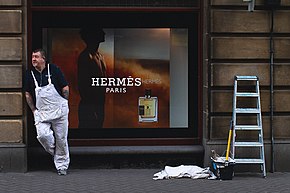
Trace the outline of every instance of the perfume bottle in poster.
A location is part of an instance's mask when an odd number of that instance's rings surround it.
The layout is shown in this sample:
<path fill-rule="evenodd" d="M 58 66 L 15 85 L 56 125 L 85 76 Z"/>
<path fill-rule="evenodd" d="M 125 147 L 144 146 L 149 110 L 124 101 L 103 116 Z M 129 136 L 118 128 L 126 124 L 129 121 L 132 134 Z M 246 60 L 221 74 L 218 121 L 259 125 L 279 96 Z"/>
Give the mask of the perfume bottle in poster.
<path fill-rule="evenodd" d="M 139 122 L 157 122 L 158 120 L 158 98 L 156 97 L 152 97 L 151 94 L 151 90 L 145 90 L 145 96 L 139 97 L 138 101 L 139 113 Z"/>

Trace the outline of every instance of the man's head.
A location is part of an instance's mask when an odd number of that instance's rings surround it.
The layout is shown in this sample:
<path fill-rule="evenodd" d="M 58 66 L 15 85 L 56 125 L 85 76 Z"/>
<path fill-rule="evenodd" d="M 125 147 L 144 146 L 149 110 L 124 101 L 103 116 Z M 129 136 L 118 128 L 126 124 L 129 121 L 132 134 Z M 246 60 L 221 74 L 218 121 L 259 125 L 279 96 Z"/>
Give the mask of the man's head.
<path fill-rule="evenodd" d="M 83 27 L 80 31 L 80 35 L 83 40 L 87 45 L 94 44 L 98 44 L 105 41 L 105 33 L 102 28 L 94 27 Z"/>
<path fill-rule="evenodd" d="M 41 49 L 37 49 L 33 51 L 32 54 L 32 63 L 33 67 L 37 68 L 38 70 L 42 70 L 45 66 L 46 53 L 45 50 Z"/>

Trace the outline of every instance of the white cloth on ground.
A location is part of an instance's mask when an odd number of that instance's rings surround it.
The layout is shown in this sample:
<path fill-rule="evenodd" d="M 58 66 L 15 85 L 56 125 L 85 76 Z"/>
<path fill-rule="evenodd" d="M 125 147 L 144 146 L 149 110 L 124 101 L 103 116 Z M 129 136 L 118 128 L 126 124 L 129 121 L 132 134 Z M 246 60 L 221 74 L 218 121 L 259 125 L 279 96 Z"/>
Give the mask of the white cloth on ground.
<path fill-rule="evenodd" d="M 216 176 L 210 171 L 209 167 L 205 168 L 202 168 L 198 166 L 190 165 L 179 165 L 181 166 L 173 167 L 169 166 L 165 166 L 165 169 L 159 172 L 154 174 L 154 178 L 152 179 L 157 180 L 164 179 L 179 178 L 186 177 L 194 179 L 204 178 L 211 179 L 216 179 Z"/>

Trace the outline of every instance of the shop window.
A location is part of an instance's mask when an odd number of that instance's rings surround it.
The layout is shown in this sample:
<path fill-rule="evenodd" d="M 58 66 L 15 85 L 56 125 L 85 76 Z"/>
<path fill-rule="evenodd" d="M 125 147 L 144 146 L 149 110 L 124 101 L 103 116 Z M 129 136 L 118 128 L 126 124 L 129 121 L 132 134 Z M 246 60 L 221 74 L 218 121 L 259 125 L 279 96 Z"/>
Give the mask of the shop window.
<path fill-rule="evenodd" d="M 198 138 L 198 122 L 199 118 L 198 109 L 198 91 L 198 14 L 194 12 L 111 12 L 98 12 L 82 11 L 66 12 L 56 11 L 52 12 L 34 11 L 32 14 L 31 49 L 42 47 L 47 50 L 49 62 L 57 64 L 62 70 L 70 85 L 70 112 L 69 116 L 70 128 L 70 139 L 125 138 Z M 99 44 L 97 54 L 88 50 L 87 47 L 92 47 L 92 43 Z"/>

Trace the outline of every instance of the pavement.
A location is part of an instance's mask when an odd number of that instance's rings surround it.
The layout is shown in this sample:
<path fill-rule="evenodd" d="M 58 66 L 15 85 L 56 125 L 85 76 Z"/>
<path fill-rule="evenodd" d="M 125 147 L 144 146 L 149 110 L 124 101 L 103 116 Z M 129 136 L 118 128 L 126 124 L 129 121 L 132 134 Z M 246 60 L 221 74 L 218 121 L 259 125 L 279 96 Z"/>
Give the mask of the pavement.
<path fill-rule="evenodd" d="M 33 193 L 49 193 L 59 192 L 70 193 L 88 193 L 92 192 L 103 193 L 172 193 L 209 193 L 213 192 L 218 193 L 250 193 L 254 192 L 265 193 L 290 193 L 290 173 L 283 173 L 279 172 L 271 173 L 267 173 L 267 177 L 264 179 L 260 173 L 236 173 L 232 180 L 220 180 L 198 179 L 185 178 L 160 180 L 153 180 L 153 175 L 165 168 L 156 169 L 152 168 L 134 169 L 100 169 L 96 168 L 82 169 L 73 168 L 68 171 L 68 175 L 59 177 L 53 169 L 48 169 L 34 170 L 24 173 L 0 173 L 0 193 L 22 193 L 26 192 Z"/>

